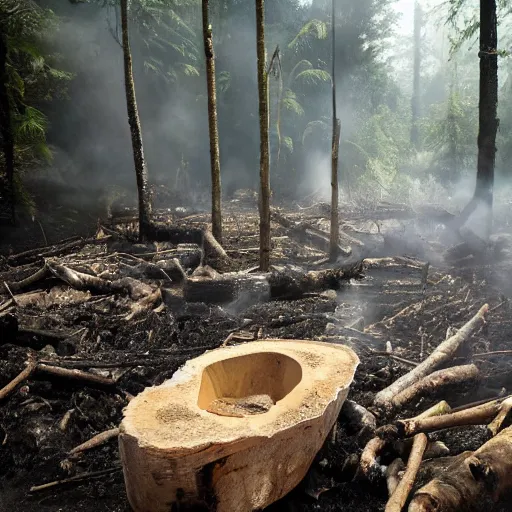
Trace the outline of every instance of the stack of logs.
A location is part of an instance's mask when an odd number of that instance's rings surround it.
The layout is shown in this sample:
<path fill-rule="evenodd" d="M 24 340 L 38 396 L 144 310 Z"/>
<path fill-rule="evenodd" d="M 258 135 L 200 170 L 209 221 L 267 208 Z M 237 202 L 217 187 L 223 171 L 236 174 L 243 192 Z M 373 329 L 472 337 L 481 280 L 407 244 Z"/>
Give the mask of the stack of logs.
<path fill-rule="evenodd" d="M 475 364 L 446 367 L 467 341 L 484 323 L 488 307 L 487 303 L 458 331 L 443 342 L 421 364 L 375 395 L 373 406 L 367 409 L 351 401 L 346 401 L 341 415 L 358 430 L 358 439 L 365 445 L 359 460 L 349 457 L 345 463 L 345 472 L 352 467 L 354 481 L 365 479 L 373 483 L 386 478 L 389 495 L 386 512 L 401 512 L 408 503 L 408 512 L 445 512 L 478 511 L 502 500 L 512 491 L 512 429 L 511 425 L 512 397 L 503 397 L 451 409 L 446 401 L 440 402 L 416 417 L 388 422 L 419 397 L 436 394 L 450 386 L 476 382 L 479 378 L 479 370 Z M 428 434 L 439 430 L 469 425 L 487 425 L 491 439 L 474 452 L 467 451 L 455 456 L 446 456 L 449 451 L 443 443 L 429 441 Z M 380 464 L 380 455 L 391 450 L 397 457 L 386 467 Z M 428 482 L 423 486 L 414 483 L 418 476 Z"/>

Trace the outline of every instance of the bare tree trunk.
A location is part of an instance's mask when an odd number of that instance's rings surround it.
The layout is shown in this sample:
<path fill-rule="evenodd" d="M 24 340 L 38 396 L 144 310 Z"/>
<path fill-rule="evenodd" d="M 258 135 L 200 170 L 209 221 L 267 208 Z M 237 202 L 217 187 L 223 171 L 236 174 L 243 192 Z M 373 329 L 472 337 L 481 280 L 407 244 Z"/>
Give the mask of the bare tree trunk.
<path fill-rule="evenodd" d="M 496 136 L 498 125 L 497 113 L 498 97 L 498 69 L 496 0 L 480 0 L 480 88 L 479 111 L 478 158 L 476 185 L 474 197 L 486 205 L 487 221 L 487 239 L 490 234 L 492 227 L 493 190 L 496 147 Z"/>
<path fill-rule="evenodd" d="M 221 183 L 220 160 L 219 141 L 217 119 L 216 92 L 215 61 L 213 42 L 212 31 L 209 21 L 209 0 L 202 0 L 202 12 L 203 34 L 206 63 L 206 68 L 208 99 L 208 113 L 211 167 L 212 193 L 212 231 L 213 235 L 219 243 L 222 243 L 222 224 L 221 201 Z"/>
<path fill-rule="evenodd" d="M 133 75 L 131 49 L 130 51 L 128 24 L 128 0 L 120 0 L 121 12 L 122 36 L 122 42 L 124 61 L 125 89 L 127 105 L 127 110 L 132 142 L 132 146 L 136 176 L 138 193 L 139 213 L 139 236 L 141 240 L 148 238 L 150 233 L 152 208 L 148 180 L 148 173 L 144 155 L 141 127 L 138 112 Z"/>
<path fill-rule="evenodd" d="M 265 272 L 269 270 L 270 262 L 271 239 L 270 234 L 270 184 L 269 161 L 269 140 L 268 89 L 268 82 L 266 70 L 265 53 L 264 16 L 264 0 L 256 0 L 256 20 L 257 54 L 258 83 L 259 101 L 260 141 L 260 196 L 259 200 L 260 220 L 260 270 Z"/>
<path fill-rule="evenodd" d="M 332 73 L 332 117 L 332 143 L 331 166 L 331 208 L 330 231 L 330 260 L 334 261 L 338 258 L 339 235 L 339 194 L 338 171 L 339 144 L 341 124 L 339 119 L 337 119 L 336 100 L 335 60 L 335 0 L 332 0 Z"/>
<path fill-rule="evenodd" d="M 418 148 L 419 142 L 419 136 L 418 121 L 420 109 L 420 78 L 421 56 L 421 38 L 422 16 L 422 10 L 418 0 L 416 0 L 414 14 L 414 49 L 413 82 L 413 91 L 411 103 L 412 117 L 412 121 L 410 137 L 411 144 Z"/>
<path fill-rule="evenodd" d="M 479 53 L 480 63 L 479 118 L 478 149 L 478 155 L 476 185 L 473 198 L 463 210 L 452 226 L 456 229 L 463 225 L 474 211 L 481 206 L 485 232 L 483 238 L 488 240 L 492 230 L 492 218 L 494 175 L 496 147 L 496 137 L 499 121 L 497 117 L 498 93 L 497 17 L 496 12 L 496 0 L 480 0 L 480 49 Z"/>
<path fill-rule="evenodd" d="M 6 185 L 5 196 L 9 210 L 11 223 L 14 224 L 16 219 L 14 181 L 15 161 L 14 148 L 14 138 L 12 128 L 11 111 L 7 88 L 7 46 L 4 37 L 0 34 L 0 126 L 2 141 L 2 149 L 4 157 L 6 178 Z"/>

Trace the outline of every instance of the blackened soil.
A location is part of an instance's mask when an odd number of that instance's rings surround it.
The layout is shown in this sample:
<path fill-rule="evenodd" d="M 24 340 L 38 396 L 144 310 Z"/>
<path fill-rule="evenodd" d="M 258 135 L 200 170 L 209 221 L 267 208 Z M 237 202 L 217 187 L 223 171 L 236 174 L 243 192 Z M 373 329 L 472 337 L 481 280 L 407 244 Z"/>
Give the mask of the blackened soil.
<path fill-rule="evenodd" d="M 20 372 L 29 352 L 42 359 L 70 353 L 79 358 L 120 364 L 117 369 L 103 369 L 103 375 L 117 378 L 116 389 L 104 389 L 36 373 L 0 405 L 0 512 L 128 512 L 116 440 L 77 456 L 68 456 L 70 450 L 98 433 L 116 427 L 122 419 L 122 410 L 127 404 L 126 392 L 134 395 L 169 378 L 188 359 L 219 346 L 231 332 L 242 331 L 265 338 L 330 339 L 324 334 L 334 315 L 347 324 L 361 316 L 373 342 L 363 343 L 340 335 L 338 341 L 353 345 L 361 360 L 348 398 L 370 408 L 375 394 L 411 368 L 371 351 L 384 349 L 387 340 L 396 355 L 415 362 L 421 361 L 445 338 L 448 327 L 461 327 L 487 301 L 491 308 L 485 328 L 476 333 L 454 362 L 461 364 L 474 360 L 484 373 L 478 385 L 448 390 L 440 396 L 428 396 L 400 413 L 400 418 L 415 415 L 441 399 L 447 400 L 452 407 L 512 391 L 512 357 L 474 355 L 492 351 L 512 349 L 512 321 L 505 278 L 512 273 L 512 263 L 472 268 L 432 268 L 427 292 L 423 294 L 418 269 L 369 269 L 362 283 L 350 283 L 339 291 L 293 301 L 249 302 L 228 307 L 170 301 L 166 308 L 126 321 L 130 301 L 120 296 L 95 296 L 84 302 L 65 301 L 45 307 L 27 306 L 17 312 L 21 327 L 66 333 L 67 346 L 60 339 L 23 337 L 10 344 L 0 343 L 0 389 Z M 385 486 L 350 482 L 351 475 L 342 469 L 349 455 L 361 453 L 364 444 L 340 417 L 335 443 L 327 443 L 300 486 L 278 503 L 273 504 L 268 511 L 376 512 L 384 510 L 387 497 Z M 252 249 L 258 222 L 254 214 L 234 216 L 226 224 L 226 247 L 232 252 L 234 268 L 248 268 L 257 261 Z M 444 441 L 452 455 L 477 448 L 489 438 L 486 429 L 477 425 L 432 434 L 430 438 Z M 112 469 L 111 473 L 79 482 L 30 493 L 30 487 L 79 475 Z M 304 249 L 289 241 L 275 247 L 276 261 L 284 264 L 288 253 L 305 266 Z M 83 264 L 104 258 L 109 247 L 85 247 L 80 257 Z M 0 280 L 17 281 L 33 273 L 34 267 L 12 269 L 4 267 Z M 35 243 L 25 236 L 16 247 L 16 236 L 10 238 L 11 251 L 24 250 Z M 47 230 L 46 235 L 54 241 L 76 233 Z M 47 291 L 63 284 L 47 280 L 39 288 Z M 287 235 L 279 226 L 272 226 L 277 237 Z M 384 454 L 383 465 L 391 461 L 394 453 Z M 33 238 L 38 236 L 36 226 L 31 226 Z M 92 216 L 87 222 L 91 230 L 95 222 Z"/>

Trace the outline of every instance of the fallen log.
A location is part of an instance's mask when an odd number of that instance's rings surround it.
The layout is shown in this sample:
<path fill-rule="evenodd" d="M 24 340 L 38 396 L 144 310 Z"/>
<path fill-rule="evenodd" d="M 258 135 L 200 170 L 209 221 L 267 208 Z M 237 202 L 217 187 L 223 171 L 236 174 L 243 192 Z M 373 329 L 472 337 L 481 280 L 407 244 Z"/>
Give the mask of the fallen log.
<path fill-rule="evenodd" d="M 297 299 L 307 294 L 322 291 L 328 289 L 339 289 L 343 283 L 352 278 L 357 278 L 361 276 L 361 263 L 345 268 L 312 271 L 304 273 L 294 270 L 275 271 L 271 273 L 259 275 L 237 273 L 231 274 L 224 274 L 214 278 L 199 276 L 190 278 L 185 281 L 183 292 L 183 296 L 187 302 L 228 303 L 244 296 L 260 298 L 258 300 L 279 299 Z"/>
<path fill-rule="evenodd" d="M 148 234 L 148 238 L 154 241 L 169 242 L 176 245 L 186 243 L 196 244 L 203 249 L 206 257 L 216 259 L 229 259 L 228 255 L 222 247 L 214 237 L 210 230 L 206 228 L 186 228 L 172 227 L 162 223 L 152 223 Z"/>
<path fill-rule="evenodd" d="M 302 243 L 309 244 L 323 252 L 329 253 L 330 249 L 330 243 L 329 234 L 313 227 L 306 223 L 296 223 L 291 221 L 275 210 L 271 210 L 271 219 L 278 223 L 289 231 L 291 237 L 296 239 Z M 350 256 L 351 251 L 344 248 L 338 244 L 337 249 L 339 255 L 346 257 Z"/>
<path fill-rule="evenodd" d="M 390 410 L 399 410 L 414 400 L 426 396 L 433 396 L 443 391 L 447 387 L 475 382 L 480 378 L 480 373 L 475 364 L 456 366 L 437 371 L 423 378 L 394 396 L 389 403 Z"/>
<path fill-rule="evenodd" d="M 485 315 L 488 310 L 488 304 L 484 304 L 473 318 L 458 330 L 457 333 L 444 341 L 421 363 L 413 369 L 376 395 L 374 403 L 376 407 L 389 411 L 392 407 L 391 402 L 396 395 L 414 384 L 424 377 L 430 374 L 453 357 L 457 351 L 481 325 L 485 324 Z"/>
<path fill-rule="evenodd" d="M 487 510 L 502 499 L 508 496 L 512 489 L 512 427 L 508 427 L 501 432 L 461 462 L 457 462 L 449 467 L 439 476 L 417 490 L 408 508 L 408 512 L 478 512 Z"/>
<path fill-rule="evenodd" d="M 410 419 L 398 420 L 394 423 L 390 425 L 384 425 L 376 430 L 376 435 L 384 439 L 394 439 L 412 436 L 421 432 L 426 433 L 449 428 L 472 425 L 481 425 L 488 424 L 499 413 L 501 406 L 501 402 L 494 401 L 472 408 L 453 413 L 446 414 L 438 416 L 424 417 L 418 417 Z"/>
<path fill-rule="evenodd" d="M 347 422 L 349 429 L 353 432 L 359 432 L 361 429 L 366 428 L 374 432 L 376 428 L 376 418 L 372 413 L 362 406 L 351 400 L 346 400 L 340 413 L 340 419 Z"/>

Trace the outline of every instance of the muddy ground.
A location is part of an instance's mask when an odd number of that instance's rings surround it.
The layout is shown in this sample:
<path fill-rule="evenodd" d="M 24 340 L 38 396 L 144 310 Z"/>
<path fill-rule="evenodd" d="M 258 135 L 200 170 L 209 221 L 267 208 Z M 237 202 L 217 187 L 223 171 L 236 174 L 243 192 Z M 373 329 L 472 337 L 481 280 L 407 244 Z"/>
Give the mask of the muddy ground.
<path fill-rule="evenodd" d="M 14 310 L 20 326 L 16 342 L 0 345 L 0 389 L 20 372 L 29 353 L 60 364 L 79 359 L 114 365 L 96 372 L 117 382 L 113 389 L 37 373 L 0 404 L 0 511 L 48 512 L 67 511 L 86 512 L 129 511 L 119 465 L 116 439 L 73 458 L 67 452 L 96 434 L 119 425 L 128 397 L 169 378 L 187 359 L 219 346 L 233 332 L 253 337 L 343 341 L 353 347 L 362 359 L 348 398 L 369 407 L 375 394 L 412 367 L 373 352 L 391 342 L 395 355 L 418 363 L 443 340 L 449 327 L 456 328 L 468 321 L 485 302 L 490 306 L 487 325 L 473 336 L 468 347 L 455 362 L 475 361 L 485 374 L 476 387 L 454 389 L 440 396 L 430 396 L 401 413 L 401 417 L 415 415 L 442 398 L 453 407 L 510 392 L 512 385 L 511 357 L 474 355 L 512 348 L 512 323 L 508 298 L 512 263 L 506 246 L 483 260 L 465 259 L 453 265 L 439 255 L 453 242 L 435 221 L 426 226 L 396 208 L 398 219 L 389 219 L 389 205 L 374 212 L 342 212 L 344 232 L 362 242 L 353 247 L 354 257 L 409 257 L 405 264 L 400 258 L 388 264 L 365 264 L 362 279 L 348 279 L 340 288 L 292 300 L 263 301 L 247 295 L 228 305 L 189 303 L 179 300 L 179 287 L 156 279 L 140 279 L 169 290 L 161 306 L 127 319 L 132 305 L 125 296 L 78 293 L 56 278 L 46 278 L 14 294 L 24 296 L 23 305 Z M 340 417 L 336 443 L 325 448 L 302 485 L 268 511 L 383 511 L 387 497 L 386 487 L 350 482 L 341 469 L 348 455 L 362 451 L 354 435 Z M 86 237 L 97 235 L 98 217 L 88 212 L 87 217 L 76 211 L 57 223 L 55 214 L 46 214 L 53 222 L 26 223 L 15 231 L 2 231 L 0 281 L 15 284 L 41 268 L 42 258 L 18 266 L 6 257 L 47 241 L 49 245 L 74 234 Z M 122 254 L 146 254 L 159 249 L 153 245 L 142 247 L 130 241 L 130 223 L 108 224 L 110 229 L 122 230 L 129 237 L 90 241 L 70 253 L 54 257 L 59 263 L 76 269 L 118 272 L 134 264 Z M 226 204 L 224 246 L 232 260 L 217 265 L 220 271 L 247 269 L 257 264 L 258 227 L 256 206 L 248 197 Z M 291 238 L 287 229 L 273 222 L 273 264 L 279 267 L 292 264 L 304 270 L 328 268 L 330 264 L 320 263 L 323 253 Z M 439 432 L 431 437 L 444 441 L 452 454 L 478 448 L 489 436 L 484 426 Z M 313 222 L 320 230 L 326 227 L 325 205 L 319 204 L 304 210 L 291 204 L 281 210 L 291 220 Z M 200 225 L 208 220 L 208 215 L 188 211 L 160 212 L 161 219 L 177 225 Z M 31 486 L 100 470 L 110 470 L 95 478 L 30 493 Z M 335 316 L 337 325 L 348 325 L 362 316 L 368 340 L 363 341 L 339 333 L 332 325 Z M 424 261 L 431 261 L 426 287 L 422 274 Z M 1 290 L 0 307 L 12 298 L 5 289 Z M 503 232 L 508 220 L 496 226 Z M 341 244 L 352 245 L 348 237 Z"/>

